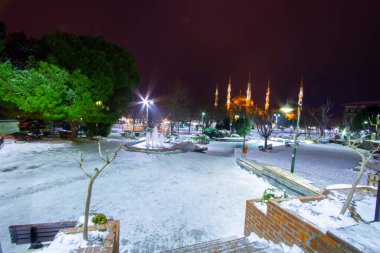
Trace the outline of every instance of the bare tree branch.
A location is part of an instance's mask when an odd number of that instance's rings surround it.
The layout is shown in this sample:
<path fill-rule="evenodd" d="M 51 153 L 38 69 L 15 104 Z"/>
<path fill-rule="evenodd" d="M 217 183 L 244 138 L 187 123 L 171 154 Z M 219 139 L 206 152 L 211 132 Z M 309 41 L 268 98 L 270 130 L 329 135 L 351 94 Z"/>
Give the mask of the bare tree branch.
<path fill-rule="evenodd" d="M 103 157 L 101 147 L 100 142 L 98 142 L 98 147 L 99 157 L 104 161 L 105 161 L 107 160 Z"/>
<path fill-rule="evenodd" d="M 84 157 L 82 153 L 80 155 L 80 160 L 76 159 L 75 159 L 79 164 L 80 167 L 84 173 L 88 178 L 91 178 L 91 176 L 86 170 L 84 166 Z"/>
<path fill-rule="evenodd" d="M 361 165 L 358 174 L 353 183 L 350 191 L 348 195 L 345 203 L 342 208 L 340 212 L 341 215 L 344 215 L 352 201 L 356 188 L 364 172 L 366 166 L 369 160 L 373 158 L 373 154 L 379 150 L 379 147 L 376 148 L 371 150 L 368 155 L 362 152 L 358 149 L 358 145 L 362 142 L 363 138 L 358 138 L 351 142 L 351 138 L 349 134 L 348 141 L 348 147 L 350 148 L 357 154 L 361 157 Z"/>

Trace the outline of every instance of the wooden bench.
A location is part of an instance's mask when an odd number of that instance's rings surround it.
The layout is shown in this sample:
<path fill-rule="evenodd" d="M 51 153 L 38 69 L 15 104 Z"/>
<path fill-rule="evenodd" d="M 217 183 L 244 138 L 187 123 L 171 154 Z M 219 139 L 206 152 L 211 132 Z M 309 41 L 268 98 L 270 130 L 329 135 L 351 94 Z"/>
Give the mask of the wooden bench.
<path fill-rule="evenodd" d="M 54 237 L 58 233 L 60 229 L 75 227 L 77 221 L 67 221 L 63 222 L 45 223 L 37 224 L 15 225 L 9 226 L 9 230 L 11 238 L 11 243 L 20 244 L 31 244 L 31 248 L 38 248 L 42 247 L 42 242 L 53 241 Z"/>
<path fill-rule="evenodd" d="M 261 145 L 257 147 L 260 149 L 258 150 L 263 151 L 272 150 L 273 148 L 272 144 L 268 144 L 266 148 L 263 148 L 265 147 Z"/>

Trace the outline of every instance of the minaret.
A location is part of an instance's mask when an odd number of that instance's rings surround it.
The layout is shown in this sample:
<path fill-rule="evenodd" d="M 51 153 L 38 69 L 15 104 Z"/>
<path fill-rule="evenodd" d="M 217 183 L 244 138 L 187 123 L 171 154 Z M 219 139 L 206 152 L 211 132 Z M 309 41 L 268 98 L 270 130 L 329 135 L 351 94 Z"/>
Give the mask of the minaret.
<path fill-rule="evenodd" d="M 230 110 L 231 98 L 231 75 L 229 75 L 229 79 L 227 93 L 227 100 L 226 107 L 227 105 L 227 110 Z"/>
<path fill-rule="evenodd" d="M 249 72 L 249 77 L 247 87 L 246 95 L 248 96 L 246 96 L 247 106 L 248 104 L 251 99 L 251 72 Z"/>
<path fill-rule="evenodd" d="M 269 99 L 270 95 L 270 80 L 268 79 L 267 87 L 266 96 L 265 102 L 266 100 L 265 107 L 265 113 L 268 113 L 269 105 L 270 97 Z"/>
<path fill-rule="evenodd" d="M 303 78 L 302 76 L 301 81 L 299 95 L 298 105 L 301 107 L 302 107 L 303 93 Z"/>
<path fill-rule="evenodd" d="M 215 96 L 215 102 L 214 105 L 216 109 L 218 106 L 218 81 L 216 85 Z"/>
<path fill-rule="evenodd" d="M 252 106 L 251 99 L 251 72 L 249 72 L 249 76 L 247 85 L 246 98 L 246 110 L 248 114 L 251 104 Z"/>

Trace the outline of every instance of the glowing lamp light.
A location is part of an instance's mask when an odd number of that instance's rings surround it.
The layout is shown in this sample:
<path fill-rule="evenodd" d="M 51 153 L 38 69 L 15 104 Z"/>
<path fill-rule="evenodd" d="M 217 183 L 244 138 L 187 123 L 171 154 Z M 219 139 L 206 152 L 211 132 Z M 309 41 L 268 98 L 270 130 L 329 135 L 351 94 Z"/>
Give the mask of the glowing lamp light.
<path fill-rule="evenodd" d="M 145 106 L 153 105 L 153 100 L 143 99 L 142 102 Z"/>
<path fill-rule="evenodd" d="M 294 110 L 294 109 L 290 107 L 287 105 L 283 106 L 285 107 L 280 108 L 280 112 L 281 111 L 286 114 L 288 114 Z"/>

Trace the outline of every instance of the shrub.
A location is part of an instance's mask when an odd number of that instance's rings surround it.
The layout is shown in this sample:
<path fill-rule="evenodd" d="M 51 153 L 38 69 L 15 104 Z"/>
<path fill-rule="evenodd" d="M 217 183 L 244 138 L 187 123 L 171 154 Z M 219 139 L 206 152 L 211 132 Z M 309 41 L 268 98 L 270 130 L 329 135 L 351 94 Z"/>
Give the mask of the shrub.
<path fill-rule="evenodd" d="M 203 134 L 204 134 L 213 139 L 214 138 L 221 138 L 229 135 L 229 131 L 222 129 L 224 130 L 219 130 L 215 128 L 205 128 L 203 132 Z"/>
<path fill-rule="evenodd" d="M 275 199 L 288 198 L 288 196 L 286 192 L 285 191 L 274 188 L 268 188 L 264 191 L 262 199 L 262 203 L 268 203 L 266 202 L 270 199 Z"/>
<path fill-rule="evenodd" d="M 107 217 L 103 214 L 99 213 L 93 213 L 92 216 L 92 221 L 94 224 L 103 225 L 101 224 L 106 224 L 108 220 L 107 221 Z"/>
<path fill-rule="evenodd" d="M 191 138 L 195 141 L 197 141 L 204 144 L 208 144 L 210 142 L 210 138 L 206 135 L 205 134 L 201 135 L 197 135 Z"/>

